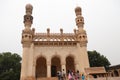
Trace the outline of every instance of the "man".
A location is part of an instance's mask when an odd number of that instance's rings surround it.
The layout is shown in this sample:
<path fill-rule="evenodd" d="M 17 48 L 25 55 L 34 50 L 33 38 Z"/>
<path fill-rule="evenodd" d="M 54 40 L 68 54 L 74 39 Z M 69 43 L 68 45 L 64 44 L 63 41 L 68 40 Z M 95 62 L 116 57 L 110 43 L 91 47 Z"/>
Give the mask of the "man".
<path fill-rule="evenodd" d="M 66 74 L 64 69 L 63 68 L 62 73 L 63 80 L 66 80 Z"/>

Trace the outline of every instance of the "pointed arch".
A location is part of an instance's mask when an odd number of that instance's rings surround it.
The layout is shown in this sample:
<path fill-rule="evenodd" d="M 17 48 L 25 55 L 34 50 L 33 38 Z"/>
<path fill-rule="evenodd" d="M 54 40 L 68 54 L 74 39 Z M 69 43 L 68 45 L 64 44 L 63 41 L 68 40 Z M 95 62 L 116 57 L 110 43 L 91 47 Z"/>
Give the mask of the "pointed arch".
<path fill-rule="evenodd" d="M 57 75 L 57 71 L 61 71 L 61 63 L 60 56 L 56 55 L 52 57 L 51 60 L 51 77 L 56 77 Z"/>
<path fill-rule="evenodd" d="M 115 77 L 118 77 L 119 75 L 118 71 L 116 70 L 114 70 Z"/>
<path fill-rule="evenodd" d="M 72 55 L 68 55 L 66 58 L 66 69 L 67 73 L 69 71 L 75 71 L 75 57 Z"/>
<path fill-rule="evenodd" d="M 35 71 L 36 75 L 36 78 L 45 77 L 47 77 L 47 71 L 46 58 L 42 56 L 41 56 L 37 58 L 36 63 L 36 73 Z"/>

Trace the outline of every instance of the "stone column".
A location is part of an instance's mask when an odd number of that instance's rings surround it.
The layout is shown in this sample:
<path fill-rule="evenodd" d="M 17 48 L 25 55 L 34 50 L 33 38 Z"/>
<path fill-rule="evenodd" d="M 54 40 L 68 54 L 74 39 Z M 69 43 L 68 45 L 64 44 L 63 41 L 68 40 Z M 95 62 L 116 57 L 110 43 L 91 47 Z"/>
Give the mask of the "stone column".
<path fill-rule="evenodd" d="M 112 74 L 111 71 L 109 76 L 112 77 Z"/>
<path fill-rule="evenodd" d="M 109 77 L 112 77 L 112 71 L 110 69 L 109 73 Z"/>
<path fill-rule="evenodd" d="M 48 61 L 47 64 L 47 77 L 51 77 L 51 62 Z"/>
<path fill-rule="evenodd" d="M 113 69 L 112 72 L 114 78 L 115 76 L 115 74 Z"/>
<path fill-rule="evenodd" d="M 120 76 L 120 69 L 116 70 L 118 71 L 118 75 Z"/>

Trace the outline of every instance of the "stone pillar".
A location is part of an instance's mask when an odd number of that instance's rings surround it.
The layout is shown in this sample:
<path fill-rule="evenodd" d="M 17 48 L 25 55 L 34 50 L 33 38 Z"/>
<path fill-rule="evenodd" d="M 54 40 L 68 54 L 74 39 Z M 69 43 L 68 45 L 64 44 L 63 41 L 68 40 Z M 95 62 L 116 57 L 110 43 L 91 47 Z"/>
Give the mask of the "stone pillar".
<path fill-rule="evenodd" d="M 112 77 L 112 73 L 113 72 L 109 71 L 109 77 Z"/>
<path fill-rule="evenodd" d="M 48 61 L 47 64 L 47 77 L 51 77 L 51 62 Z"/>
<path fill-rule="evenodd" d="M 51 77 L 51 65 L 47 65 L 47 77 Z"/>
<path fill-rule="evenodd" d="M 99 75 L 97 75 L 97 78 L 99 78 Z"/>
<path fill-rule="evenodd" d="M 120 77 L 120 70 L 118 68 L 117 72 L 118 70 L 118 74 Z"/>
<path fill-rule="evenodd" d="M 111 77 L 111 72 L 109 72 L 109 77 Z"/>
<path fill-rule="evenodd" d="M 115 74 L 113 69 L 112 72 L 114 78 L 115 76 Z"/>
<path fill-rule="evenodd" d="M 105 74 L 103 74 L 103 77 L 105 77 Z"/>

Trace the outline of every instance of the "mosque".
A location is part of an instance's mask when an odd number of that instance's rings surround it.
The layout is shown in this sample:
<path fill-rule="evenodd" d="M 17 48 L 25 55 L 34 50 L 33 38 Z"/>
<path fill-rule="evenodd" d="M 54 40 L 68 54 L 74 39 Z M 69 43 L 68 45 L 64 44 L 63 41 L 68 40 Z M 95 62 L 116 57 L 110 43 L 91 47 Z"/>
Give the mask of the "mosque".
<path fill-rule="evenodd" d="M 24 19 L 23 24 L 24 22 L 24 28 L 22 31 L 22 37 L 21 41 L 23 50 L 22 54 L 22 58 L 21 75 L 20 80 L 36 80 L 37 78 L 46 77 L 46 78 L 51 77 L 56 77 L 57 75 L 57 71 L 60 71 L 64 69 L 67 74 L 68 69 L 69 70 L 73 70 L 74 71 L 79 70 L 79 72 L 85 74 L 85 68 L 89 68 L 89 63 L 87 51 L 87 41 L 88 43 L 86 31 L 84 29 L 84 18 L 82 15 L 82 11 L 81 7 L 76 7 L 75 10 L 76 18 L 75 18 L 77 29 L 73 29 L 73 34 L 72 32 L 64 33 L 62 28 L 61 27 L 60 32 L 56 33 L 54 33 L 50 32 L 50 29 L 48 27 L 45 33 L 37 33 L 35 32 L 35 28 L 30 28 L 32 27 L 33 19 L 32 13 L 33 7 L 31 4 L 27 4 L 25 8 L 26 10 L 26 14 L 24 15 Z"/>

